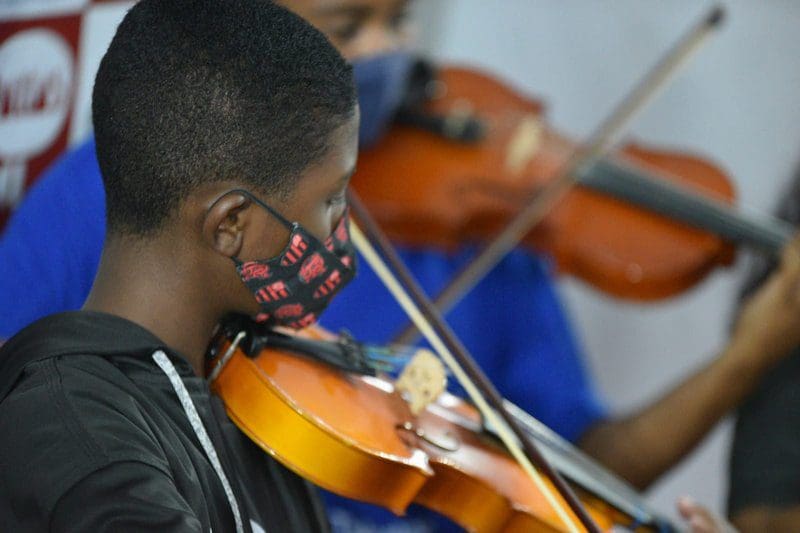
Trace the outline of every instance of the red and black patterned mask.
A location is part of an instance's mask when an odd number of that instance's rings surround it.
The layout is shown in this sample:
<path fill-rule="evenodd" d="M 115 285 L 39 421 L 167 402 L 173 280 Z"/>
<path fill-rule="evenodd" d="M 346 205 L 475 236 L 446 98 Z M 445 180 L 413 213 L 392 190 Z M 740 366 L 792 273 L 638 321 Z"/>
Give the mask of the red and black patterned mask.
<path fill-rule="evenodd" d="M 261 308 L 255 320 L 268 326 L 283 326 L 298 329 L 313 325 L 335 295 L 354 277 L 356 269 L 356 253 L 349 236 L 349 209 L 345 211 L 331 235 L 322 243 L 297 222 L 290 222 L 272 208 L 245 190 L 236 190 L 266 210 L 292 231 L 287 245 L 280 254 L 270 259 L 247 261 L 233 259 L 241 279 L 254 295 Z"/>

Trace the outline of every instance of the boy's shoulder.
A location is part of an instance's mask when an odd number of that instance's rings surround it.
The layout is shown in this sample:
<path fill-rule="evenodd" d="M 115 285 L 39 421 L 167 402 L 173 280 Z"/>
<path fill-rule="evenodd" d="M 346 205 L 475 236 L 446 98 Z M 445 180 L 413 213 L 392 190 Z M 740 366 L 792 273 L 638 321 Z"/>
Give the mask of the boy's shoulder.
<path fill-rule="evenodd" d="M 71 487 L 92 473 L 115 463 L 132 462 L 143 463 L 169 474 L 169 468 L 162 448 L 147 421 L 140 404 L 127 388 L 126 377 L 110 362 L 99 356 L 87 355 L 74 355 L 67 357 L 45 359 L 28 364 L 11 392 L 0 403 L 0 483 L 12 500 L 5 503 L 23 508 L 36 507 L 46 517 L 57 502 Z"/>

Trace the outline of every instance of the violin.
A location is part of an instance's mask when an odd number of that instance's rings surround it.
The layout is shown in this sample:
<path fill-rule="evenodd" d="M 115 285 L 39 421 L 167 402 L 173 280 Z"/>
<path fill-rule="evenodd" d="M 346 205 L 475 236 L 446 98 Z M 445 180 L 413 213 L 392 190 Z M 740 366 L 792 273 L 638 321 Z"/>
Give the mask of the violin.
<path fill-rule="evenodd" d="M 487 532 L 535 531 L 552 532 L 567 531 L 539 490 L 483 424 L 475 408 L 445 392 L 416 414 L 391 380 L 370 370 L 370 350 L 348 338 L 337 337 L 316 327 L 291 335 L 264 330 L 246 320 L 227 321 L 212 343 L 209 362 L 211 387 L 222 398 L 229 416 L 240 429 L 269 454 L 301 476 L 336 494 L 381 506 L 401 516 L 412 502 L 439 512 L 470 531 Z M 545 450 L 549 460 L 573 483 L 590 515 L 603 530 L 622 525 L 636 531 L 672 531 L 674 526 L 649 510 L 633 490 L 516 407 L 509 408 Z"/>
<path fill-rule="evenodd" d="M 546 125 L 543 104 L 474 69 L 447 67 L 435 71 L 421 63 L 412 77 L 408 100 L 390 130 L 376 146 L 361 153 L 352 186 L 386 232 L 396 242 L 414 246 L 434 246 L 451 249 L 466 241 L 487 242 L 558 172 L 577 145 Z M 731 207 L 735 197 L 734 187 L 721 168 L 694 155 L 630 143 L 612 157 L 605 157 L 580 173 L 577 186 L 526 236 L 523 245 L 551 255 L 559 272 L 575 276 L 607 294 L 629 299 L 651 300 L 673 296 L 693 286 L 715 267 L 732 264 L 736 244 L 748 245 L 774 254 L 791 239 L 793 227 L 776 219 L 747 217 Z"/>

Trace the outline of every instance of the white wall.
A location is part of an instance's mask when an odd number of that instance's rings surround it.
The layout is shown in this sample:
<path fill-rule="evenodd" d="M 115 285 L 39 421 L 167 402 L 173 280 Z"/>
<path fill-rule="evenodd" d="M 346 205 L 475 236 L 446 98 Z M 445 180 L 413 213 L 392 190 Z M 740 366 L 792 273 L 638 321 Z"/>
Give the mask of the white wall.
<path fill-rule="evenodd" d="M 482 66 L 547 102 L 551 124 L 578 139 L 588 134 L 661 54 L 701 16 L 710 3 L 687 0 L 664 2 L 582 0 L 419 0 L 422 41 L 437 58 Z M 800 55 L 797 51 L 800 22 L 800 2 L 735 0 L 724 2 L 728 17 L 723 27 L 691 61 L 667 90 L 644 112 L 631 129 L 630 137 L 667 147 L 688 148 L 720 163 L 737 185 L 743 205 L 752 210 L 770 209 L 800 157 Z M 590 368 L 613 410 L 624 413 L 645 404 L 712 356 L 724 341 L 733 295 L 744 267 L 741 260 L 736 268 L 717 272 L 690 293 L 657 305 L 638 305 L 612 300 L 572 280 L 563 280 L 561 288 L 588 355 Z M 676 495 L 690 493 L 717 510 L 723 510 L 730 423 L 716 430 L 700 449 L 647 493 L 654 506 L 671 512 Z M 670 428 L 664 428 L 664 439 L 670 438 Z"/>

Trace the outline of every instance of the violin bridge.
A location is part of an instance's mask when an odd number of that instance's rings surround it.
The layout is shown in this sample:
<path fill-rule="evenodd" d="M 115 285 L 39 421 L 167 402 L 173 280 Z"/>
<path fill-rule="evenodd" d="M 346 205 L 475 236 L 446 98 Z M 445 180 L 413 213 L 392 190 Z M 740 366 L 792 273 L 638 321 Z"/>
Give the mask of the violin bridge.
<path fill-rule="evenodd" d="M 543 129 L 543 125 L 538 116 L 531 114 L 524 117 L 517 127 L 510 140 L 507 147 L 505 166 L 510 173 L 515 176 L 520 175 L 533 158 L 537 155 L 542 145 Z"/>
<path fill-rule="evenodd" d="M 420 348 L 412 357 L 396 381 L 395 386 L 407 403 L 412 413 L 417 415 L 440 396 L 445 389 L 447 384 L 446 370 L 440 359 L 429 350 Z"/>

